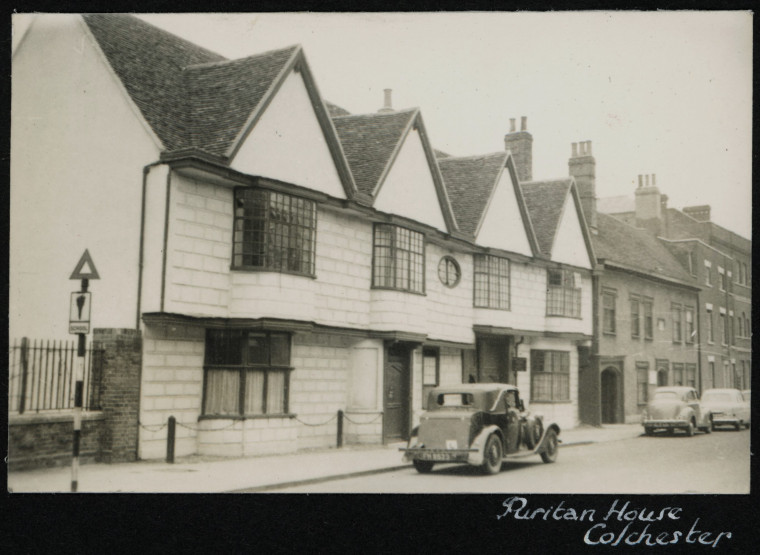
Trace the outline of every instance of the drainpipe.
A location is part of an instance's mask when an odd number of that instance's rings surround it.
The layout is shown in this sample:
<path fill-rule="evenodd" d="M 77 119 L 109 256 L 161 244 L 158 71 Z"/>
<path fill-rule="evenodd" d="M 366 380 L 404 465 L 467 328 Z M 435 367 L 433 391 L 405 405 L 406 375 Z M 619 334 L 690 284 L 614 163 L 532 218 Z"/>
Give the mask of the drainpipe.
<path fill-rule="evenodd" d="M 153 167 L 163 163 L 158 161 L 143 166 L 141 209 L 140 231 L 139 244 L 138 277 L 137 294 L 136 321 L 136 329 L 140 330 L 141 314 L 141 300 L 144 262 L 144 238 L 145 216 L 146 201 L 147 181 L 148 175 Z"/>

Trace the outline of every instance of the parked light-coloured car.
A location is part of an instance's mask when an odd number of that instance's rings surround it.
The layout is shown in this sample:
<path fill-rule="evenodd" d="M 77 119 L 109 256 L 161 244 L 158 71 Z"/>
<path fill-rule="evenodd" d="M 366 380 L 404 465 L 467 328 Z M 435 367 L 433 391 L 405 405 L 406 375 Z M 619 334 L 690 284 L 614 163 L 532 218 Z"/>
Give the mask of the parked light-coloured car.
<path fill-rule="evenodd" d="M 732 425 L 737 431 L 743 426 L 750 427 L 750 407 L 748 402 L 744 398 L 741 391 L 737 389 L 709 389 L 704 391 L 701 400 L 702 405 L 705 411 L 709 411 L 711 415 L 713 429 L 718 426 L 725 425 Z"/>
<path fill-rule="evenodd" d="M 694 388 L 686 386 L 657 387 L 642 416 L 642 424 L 647 435 L 652 435 L 655 431 L 663 429 L 671 433 L 677 429 L 685 431 L 688 436 L 692 436 L 697 429 L 709 433 L 711 429 L 710 416 L 700 405 L 699 396 Z"/>
<path fill-rule="evenodd" d="M 556 423 L 544 424 L 542 417 L 526 411 L 516 386 L 500 383 L 487 384 L 483 383 L 441 387 L 431 390 L 428 399 L 428 410 L 421 415 L 419 426 L 414 430 L 406 448 L 400 449 L 405 452 L 403 460 L 407 462 L 411 461 L 419 473 L 429 473 L 436 462 L 448 463 L 459 462 L 479 467 L 485 474 L 494 474 L 500 471 L 503 459 L 527 455 L 540 455 L 545 463 L 555 462 L 557 456 L 560 430 Z"/>

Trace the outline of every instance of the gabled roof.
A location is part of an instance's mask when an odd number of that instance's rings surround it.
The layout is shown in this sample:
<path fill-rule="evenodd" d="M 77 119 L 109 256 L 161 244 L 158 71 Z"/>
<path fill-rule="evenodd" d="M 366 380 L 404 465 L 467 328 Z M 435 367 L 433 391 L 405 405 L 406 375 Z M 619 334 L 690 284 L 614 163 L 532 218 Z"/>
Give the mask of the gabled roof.
<path fill-rule="evenodd" d="M 349 111 L 328 101 L 325 101 L 325 105 L 327 109 L 330 116 L 333 117 L 351 115 Z"/>
<path fill-rule="evenodd" d="M 695 280 L 681 265 L 658 239 L 645 230 L 633 227 L 614 217 L 599 212 L 597 218 L 598 234 L 592 235 L 592 239 L 596 256 L 605 263 L 625 269 L 631 269 L 656 278 L 673 280 L 697 287 Z"/>
<path fill-rule="evenodd" d="M 482 219 L 485 210 L 494 189 L 503 171 L 509 154 L 505 151 L 495 153 L 466 157 L 453 157 L 439 158 L 438 163 L 459 229 L 463 232 L 471 235 L 475 234 Z"/>
<path fill-rule="evenodd" d="M 391 163 L 393 157 L 419 112 L 416 108 L 391 112 L 333 117 L 333 122 L 359 191 L 371 195 L 375 192 Z"/>
<path fill-rule="evenodd" d="M 530 217 L 538 242 L 541 253 L 551 257 L 554 241 L 569 191 L 573 181 L 570 177 L 565 179 L 526 182 L 521 184 L 523 193 Z"/>

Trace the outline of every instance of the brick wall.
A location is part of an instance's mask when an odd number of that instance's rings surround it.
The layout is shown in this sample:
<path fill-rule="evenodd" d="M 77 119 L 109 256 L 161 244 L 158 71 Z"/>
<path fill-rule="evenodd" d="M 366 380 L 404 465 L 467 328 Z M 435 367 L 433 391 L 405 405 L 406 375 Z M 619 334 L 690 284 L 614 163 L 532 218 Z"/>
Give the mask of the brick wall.
<path fill-rule="evenodd" d="M 139 403 L 140 376 L 142 361 L 142 338 L 140 330 L 130 329 L 108 329 L 96 328 L 93 333 L 93 347 L 104 349 L 102 362 L 101 405 L 105 421 L 103 433 L 102 458 L 104 462 L 134 461 L 137 454 L 137 434 Z"/>
<path fill-rule="evenodd" d="M 51 412 L 52 413 L 15 415 L 8 422 L 8 471 L 25 470 L 42 467 L 71 465 L 72 459 L 73 431 L 73 413 L 69 411 Z M 105 426 L 105 420 L 102 412 L 83 413 L 80 447 L 80 464 L 101 461 L 101 449 Z"/>

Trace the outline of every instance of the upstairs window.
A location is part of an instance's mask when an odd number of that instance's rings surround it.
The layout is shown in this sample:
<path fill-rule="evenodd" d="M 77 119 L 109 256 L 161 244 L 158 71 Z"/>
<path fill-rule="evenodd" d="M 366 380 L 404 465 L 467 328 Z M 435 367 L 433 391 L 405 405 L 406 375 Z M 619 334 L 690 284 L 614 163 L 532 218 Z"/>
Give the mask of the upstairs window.
<path fill-rule="evenodd" d="M 644 311 L 644 335 L 645 339 L 652 340 L 653 338 L 653 301 L 650 299 L 644 299 L 642 303 Z"/>
<path fill-rule="evenodd" d="M 580 318 L 581 308 L 581 301 L 580 274 L 566 269 L 548 269 L 547 306 L 547 316 L 559 316 Z"/>
<path fill-rule="evenodd" d="M 640 337 L 640 299 L 637 297 L 630 297 L 631 331 L 631 337 L 637 339 Z"/>
<path fill-rule="evenodd" d="M 726 314 L 721 312 L 720 315 L 720 319 L 722 327 L 722 345 L 729 345 L 729 333 L 730 333 L 726 316 Z"/>
<path fill-rule="evenodd" d="M 696 332 L 694 318 L 694 309 L 691 307 L 684 307 L 685 327 L 685 343 L 694 343 L 696 335 Z"/>
<path fill-rule="evenodd" d="M 254 188 L 236 188 L 235 193 L 235 213 L 233 247 L 233 269 L 258 269 L 300 274 L 311 276 L 315 274 L 316 206 L 312 201 L 278 192 Z"/>
<path fill-rule="evenodd" d="M 290 367 L 290 337 L 288 333 L 251 332 L 240 330 L 215 330 L 207 330 L 204 368 L 205 374 L 203 414 L 213 416 L 240 416 L 284 414 L 288 412 L 288 396 Z"/>
<path fill-rule="evenodd" d="M 374 231 L 373 254 L 373 288 L 392 289 L 417 293 L 424 293 L 424 277 L 425 273 L 424 258 L 424 235 L 420 233 L 401 227 L 389 224 L 375 224 Z"/>
<path fill-rule="evenodd" d="M 569 369 L 570 363 L 569 352 L 561 351 L 531 350 L 531 402 L 570 401 Z"/>
<path fill-rule="evenodd" d="M 718 267 L 719 277 L 720 282 L 719 280 L 720 285 L 719 286 L 721 291 L 726 291 L 727 289 L 727 277 L 725 272 L 723 268 L 722 267 Z"/>
<path fill-rule="evenodd" d="M 475 254 L 474 259 L 474 307 L 506 310 L 510 310 L 510 263 L 508 259 L 487 255 Z"/>
<path fill-rule="evenodd" d="M 614 291 L 604 291 L 602 296 L 603 314 L 603 333 L 614 335 L 616 332 L 616 295 Z"/>
<path fill-rule="evenodd" d="M 711 265 L 710 261 L 704 260 L 705 266 L 705 285 L 710 287 L 712 286 Z"/>
<path fill-rule="evenodd" d="M 709 343 L 714 343 L 713 314 L 711 310 L 706 311 L 705 326 L 707 339 Z"/>
<path fill-rule="evenodd" d="M 672 313 L 673 329 L 673 342 L 682 342 L 682 309 L 681 305 L 677 304 L 672 304 L 671 309 Z"/>

